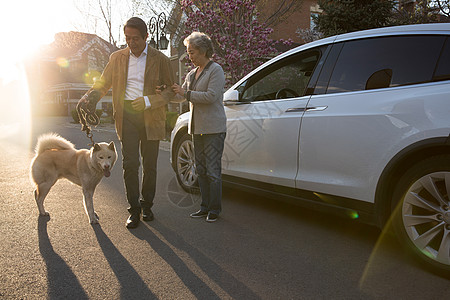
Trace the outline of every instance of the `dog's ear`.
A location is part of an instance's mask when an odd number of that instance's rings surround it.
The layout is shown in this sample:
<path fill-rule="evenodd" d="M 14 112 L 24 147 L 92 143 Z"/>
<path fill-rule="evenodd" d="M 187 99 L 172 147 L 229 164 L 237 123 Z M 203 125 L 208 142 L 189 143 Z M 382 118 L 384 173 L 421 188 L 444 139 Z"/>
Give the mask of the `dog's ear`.
<path fill-rule="evenodd" d="M 95 145 L 94 143 L 93 152 L 95 152 L 101 150 L 101 147 L 96 143 Z"/>
<path fill-rule="evenodd" d="M 115 151 L 115 145 L 113 141 L 111 141 L 108 146 L 109 149 L 113 151 Z"/>

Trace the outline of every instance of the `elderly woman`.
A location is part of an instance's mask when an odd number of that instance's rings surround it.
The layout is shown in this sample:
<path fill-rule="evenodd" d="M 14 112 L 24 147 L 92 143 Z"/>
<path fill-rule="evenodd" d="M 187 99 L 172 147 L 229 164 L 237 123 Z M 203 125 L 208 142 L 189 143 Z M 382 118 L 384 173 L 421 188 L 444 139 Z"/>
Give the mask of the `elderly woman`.
<path fill-rule="evenodd" d="M 193 218 L 199 218 L 206 217 L 206 221 L 211 222 L 216 221 L 221 210 L 222 185 L 221 174 L 221 161 L 226 133 L 226 117 L 223 105 L 223 93 L 225 82 L 225 77 L 222 67 L 211 60 L 213 49 L 211 40 L 205 33 L 194 32 L 184 40 L 190 60 L 197 67 L 189 72 L 182 86 L 175 84 L 171 87 L 179 98 L 183 98 L 189 101 L 191 114 L 188 131 L 193 135 L 193 139 L 195 154 L 195 163 L 202 200 L 200 210 L 189 215 Z"/>

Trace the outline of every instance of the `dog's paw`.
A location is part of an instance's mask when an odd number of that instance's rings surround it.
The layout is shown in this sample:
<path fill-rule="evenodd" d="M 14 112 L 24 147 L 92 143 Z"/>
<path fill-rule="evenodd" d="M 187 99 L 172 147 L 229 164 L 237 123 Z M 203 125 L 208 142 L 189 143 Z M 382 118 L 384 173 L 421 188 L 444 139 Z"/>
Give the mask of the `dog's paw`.
<path fill-rule="evenodd" d="M 49 216 L 50 215 L 49 212 L 45 211 L 44 213 L 40 213 L 40 216 Z"/>

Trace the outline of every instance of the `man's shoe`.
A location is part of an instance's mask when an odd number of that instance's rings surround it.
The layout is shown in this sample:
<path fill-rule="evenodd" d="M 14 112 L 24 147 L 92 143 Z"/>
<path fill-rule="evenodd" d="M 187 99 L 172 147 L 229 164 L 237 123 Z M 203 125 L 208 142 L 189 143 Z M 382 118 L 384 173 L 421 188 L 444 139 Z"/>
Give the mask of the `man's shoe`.
<path fill-rule="evenodd" d="M 153 221 L 154 219 L 154 215 L 151 209 L 147 209 L 143 210 L 143 220 L 146 221 Z"/>
<path fill-rule="evenodd" d="M 202 218 L 207 216 L 208 214 L 208 212 L 205 212 L 200 210 L 194 213 L 190 214 L 190 217 L 195 218 Z"/>
<path fill-rule="evenodd" d="M 126 225 L 126 227 L 132 229 L 130 228 L 135 228 L 139 225 L 140 221 L 140 214 L 131 214 L 127 220 Z"/>
<path fill-rule="evenodd" d="M 217 214 L 212 213 L 208 213 L 208 215 L 206 219 L 207 222 L 215 222 L 217 220 L 218 216 Z"/>

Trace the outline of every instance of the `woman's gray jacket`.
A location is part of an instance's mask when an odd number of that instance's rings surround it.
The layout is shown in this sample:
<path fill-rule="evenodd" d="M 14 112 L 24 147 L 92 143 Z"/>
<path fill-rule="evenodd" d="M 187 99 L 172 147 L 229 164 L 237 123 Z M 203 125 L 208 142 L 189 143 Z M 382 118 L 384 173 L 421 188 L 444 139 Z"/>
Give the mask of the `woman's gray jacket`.
<path fill-rule="evenodd" d="M 186 91 L 186 100 L 189 100 L 191 114 L 189 122 L 188 132 L 191 134 L 209 134 L 226 132 L 226 117 L 223 104 L 223 97 L 225 82 L 225 76 L 222 67 L 217 63 L 210 61 L 202 72 L 199 78 L 195 81 L 195 74 L 198 67 L 189 72 L 182 87 Z"/>

